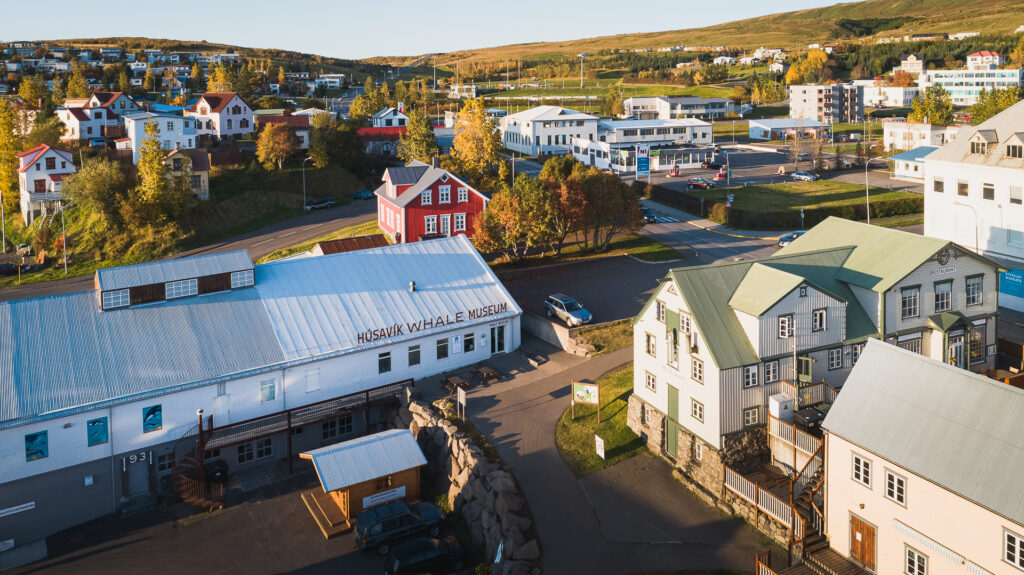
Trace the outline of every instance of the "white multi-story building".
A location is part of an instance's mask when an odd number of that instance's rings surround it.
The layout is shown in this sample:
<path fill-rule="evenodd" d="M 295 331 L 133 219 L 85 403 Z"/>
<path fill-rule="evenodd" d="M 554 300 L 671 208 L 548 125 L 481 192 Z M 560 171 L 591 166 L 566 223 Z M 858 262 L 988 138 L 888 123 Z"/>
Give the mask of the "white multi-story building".
<path fill-rule="evenodd" d="M 194 106 L 184 112 L 187 117 L 192 117 L 196 119 L 197 124 L 196 128 L 200 136 L 209 136 L 221 139 L 236 139 L 245 137 L 254 132 L 253 111 L 235 92 L 224 93 L 206 93 L 201 96 Z"/>
<path fill-rule="evenodd" d="M 543 105 L 500 118 L 498 125 L 503 146 L 511 150 L 530 156 L 567 154 L 571 149 L 571 139 L 576 138 L 596 140 L 598 118 L 581 112 L 556 106 Z"/>
<path fill-rule="evenodd" d="M 1020 102 L 976 127 L 962 127 L 956 139 L 925 157 L 925 235 L 956 242 L 999 262 L 1007 268 L 1000 281 L 1000 304 L 1024 312 L 1024 137 L 1024 102 Z"/>
<path fill-rule="evenodd" d="M 712 125 L 704 121 L 690 118 L 674 120 L 599 120 L 596 140 L 575 137 L 571 141 L 573 157 L 585 164 L 619 172 L 626 172 L 635 170 L 635 152 L 637 144 L 644 144 L 657 151 L 651 158 L 651 169 L 688 168 L 699 166 L 701 162 L 711 159 L 713 142 Z"/>
<path fill-rule="evenodd" d="M 1018 470 L 1024 463 L 1024 454 L 1019 439 L 1024 433 L 1024 390 L 876 341 L 871 341 L 825 418 L 825 526 L 831 549 L 878 574 L 948 575 L 978 574 L 1015 575 L 1024 570 L 1024 514 L 1018 498 L 1024 490 L 1024 478 Z"/>
<path fill-rule="evenodd" d="M 132 151 L 132 162 L 137 164 L 140 157 L 140 147 L 146 137 L 145 128 L 147 124 L 151 122 L 156 124 L 159 130 L 159 139 L 161 147 L 168 152 L 176 149 L 183 150 L 196 148 L 198 137 L 196 127 L 196 119 L 168 114 L 161 114 L 150 112 L 142 112 L 125 116 L 125 125 L 126 135 Z"/>
<path fill-rule="evenodd" d="M 901 61 L 898 67 L 894 68 L 893 72 L 901 70 L 915 76 L 921 74 L 924 70 L 924 59 L 922 55 L 910 53 L 901 57 Z"/>
<path fill-rule="evenodd" d="M 856 84 L 832 84 L 830 85 L 793 85 L 789 87 L 790 103 L 790 118 L 798 118 L 814 120 L 830 124 L 840 122 L 861 122 L 864 118 L 864 98 L 863 93 L 864 87 Z"/>
<path fill-rule="evenodd" d="M 721 461 L 708 455 L 726 452 L 749 431 L 765 426 L 770 396 L 783 392 L 783 380 L 800 387 L 822 383 L 840 390 L 869 338 L 882 338 L 914 352 L 978 372 L 993 366 L 995 357 L 998 265 L 951 242 L 830 217 L 772 256 L 764 259 L 671 269 L 634 322 L 634 393 L 630 400 L 630 423 L 654 451 L 662 451 L 685 467 L 689 461 Z"/>
<path fill-rule="evenodd" d="M 970 106 L 976 104 L 978 96 L 982 90 L 992 91 L 1020 87 L 1024 76 L 1024 71 L 1017 69 L 984 69 L 982 70 L 927 70 L 921 73 L 918 78 L 918 85 L 923 94 L 930 86 L 939 86 L 949 93 L 955 106 Z"/>
<path fill-rule="evenodd" d="M 56 108 L 55 113 L 64 125 L 65 131 L 61 137 L 61 141 L 87 141 L 95 139 L 106 139 L 119 131 L 120 119 L 110 108 L 72 107 L 74 108 Z"/>
<path fill-rule="evenodd" d="M 456 370 L 518 348 L 520 309 L 467 238 L 456 237 L 254 265 L 244 250 L 99 270 L 94 290 L 0 303 L 0 378 L 6 388 L 0 400 L 0 540 L 14 539 L 15 547 L 31 543 L 77 523 L 145 504 L 175 485 L 203 486 L 194 462 L 223 462 L 231 475 L 262 465 L 288 464 L 297 453 L 387 425 L 381 401 L 400 395 L 412 381 Z"/>
<path fill-rule="evenodd" d="M 913 100 L 919 95 L 920 89 L 916 86 L 901 87 L 895 86 L 876 86 L 872 84 L 863 87 L 863 92 L 864 106 L 873 107 L 901 107 L 908 108 L 913 104 Z"/>
<path fill-rule="evenodd" d="M 889 151 L 914 149 L 921 146 L 941 146 L 954 139 L 961 128 L 957 125 L 943 126 L 926 123 L 910 122 L 903 118 L 887 118 L 882 121 L 883 129 L 883 144 L 885 149 Z"/>
<path fill-rule="evenodd" d="M 633 97 L 623 100 L 624 116 L 643 120 L 660 119 L 700 118 L 705 119 L 725 117 L 729 112 L 735 111 L 734 103 L 729 98 L 705 98 L 694 96 L 660 96 L 656 97 Z"/>
<path fill-rule="evenodd" d="M 384 127 L 403 127 L 407 125 L 408 121 L 408 116 L 403 112 L 393 107 L 386 107 L 373 115 L 371 119 L 372 126 L 377 128 Z"/>
<path fill-rule="evenodd" d="M 968 70 L 992 70 L 1006 63 L 1006 57 L 996 52 L 988 51 L 978 51 L 967 56 L 966 62 Z"/>
<path fill-rule="evenodd" d="M 26 225 L 30 225 L 40 214 L 45 213 L 49 206 L 62 200 L 61 188 L 63 179 L 77 171 L 70 152 L 55 149 L 44 144 L 18 155 L 20 203 L 21 212 Z"/>

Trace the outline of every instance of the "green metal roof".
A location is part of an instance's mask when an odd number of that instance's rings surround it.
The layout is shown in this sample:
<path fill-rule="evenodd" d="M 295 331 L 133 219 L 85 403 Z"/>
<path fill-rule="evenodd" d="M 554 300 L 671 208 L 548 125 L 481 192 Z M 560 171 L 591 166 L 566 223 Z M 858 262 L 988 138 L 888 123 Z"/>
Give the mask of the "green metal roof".
<path fill-rule="evenodd" d="M 757 310 L 766 311 L 801 283 L 807 283 L 835 298 L 846 303 L 847 322 L 846 341 L 859 341 L 877 333 L 874 323 L 847 286 L 838 277 L 854 247 L 841 247 L 791 255 L 777 255 L 761 260 L 734 262 L 673 269 L 668 276 L 676 285 L 687 304 L 717 366 L 722 370 L 757 363 L 761 360 L 748 339 L 733 310 Z"/>
<path fill-rule="evenodd" d="M 959 324 L 965 325 L 969 324 L 967 319 L 961 312 L 952 312 L 948 311 L 937 314 L 928 317 L 928 322 L 936 329 L 944 333 L 952 329 Z"/>
<path fill-rule="evenodd" d="M 894 285 L 951 242 L 948 241 L 852 221 L 832 216 L 828 218 L 776 253 L 773 257 L 788 256 L 815 250 L 846 246 L 855 246 L 853 252 L 844 264 L 839 279 L 880 293 Z"/>

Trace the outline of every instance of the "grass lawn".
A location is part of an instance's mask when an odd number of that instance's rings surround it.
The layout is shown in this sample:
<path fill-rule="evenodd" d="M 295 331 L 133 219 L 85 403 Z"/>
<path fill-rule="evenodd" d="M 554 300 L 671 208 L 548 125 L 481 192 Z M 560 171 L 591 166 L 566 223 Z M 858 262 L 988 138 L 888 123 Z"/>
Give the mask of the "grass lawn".
<path fill-rule="evenodd" d="M 312 249 L 315 244 L 323 241 L 378 234 L 383 233 L 375 219 L 371 221 L 343 228 L 308 241 L 304 242 L 285 248 L 279 249 L 259 259 L 256 263 L 264 263 L 282 258 Z"/>
<path fill-rule="evenodd" d="M 714 136 L 730 136 L 734 135 L 744 137 L 749 136 L 749 128 L 747 120 L 736 119 L 734 123 L 732 120 L 720 120 L 713 123 L 713 132 Z"/>
<path fill-rule="evenodd" d="M 496 269 L 512 269 L 616 255 L 631 255 L 644 261 L 659 262 L 683 259 L 683 254 L 670 247 L 639 234 L 617 234 L 610 243 L 607 251 L 586 251 L 582 248 L 582 244 L 567 244 L 558 255 L 552 255 L 548 252 L 543 254 L 538 251 L 531 251 L 531 255 L 522 260 L 508 261 L 502 259 L 491 262 L 492 267 Z"/>
<path fill-rule="evenodd" d="M 576 338 L 594 346 L 595 350 L 591 357 L 602 355 L 631 345 L 633 340 L 632 319 L 624 319 L 604 325 L 590 327 L 582 329 L 576 333 Z"/>
<path fill-rule="evenodd" d="M 633 388 L 633 367 L 629 366 L 602 376 L 596 382 L 600 388 L 601 424 L 597 424 L 597 407 L 592 405 L 577 405 L 575 409 L 576 419 L 572 419 L 572 410 L 567 408 L 557 423 L 556 441 L 560 454 L 575 474 L 581 476 L 608 467 L 637 454 L 645 448 L 642 440 L 629 429 L 626 423 L 627 402 Z M 604 439 L 606 459 L 601 459 L 595 452 L 595 433 Z"/>
<path fill-rule="evenodd" d="M 734 195 L 733 205 L 746 210 L 761 211 L 796 211 L 802 207 L 831 206 L 859 204 L 865 201 L 864 185 L 820 180 L 812 182 L 789 182 L 774 184 L 692 191 L 691 195 L 698 193 L 708 201 L 715 202 L 725 202 L 729 193 Z M 872 200 L 888 200 L 921 197 L 913 193 L 883 188 L 871 188 L 870 195 Z"/>
<path fill-rule="evenodd" d="M 923 225 L 924 221 L 923 214 L 919 214 L 917 215 L 899 216 L 891 218 L 881 219 L 873 219 L 871 224 L 881 227 L 891 228 L 912 226 L 917 225 Z"/>
<path fill-rule="evenodd" d="M 788 117 L 789 113 L 789 106 L 760 105 L 753 110 L 750 114 L 745 115 L 745 118 L 752 119 L 781 118 Z"/>

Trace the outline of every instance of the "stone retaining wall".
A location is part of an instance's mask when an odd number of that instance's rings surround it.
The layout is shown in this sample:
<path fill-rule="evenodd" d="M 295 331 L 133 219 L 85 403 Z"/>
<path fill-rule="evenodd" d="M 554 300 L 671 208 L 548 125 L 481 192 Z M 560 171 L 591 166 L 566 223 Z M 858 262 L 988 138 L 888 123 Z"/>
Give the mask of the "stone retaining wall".
<path fill-rule="evenodd" d="M 531 534 L 532 520 L 524 498 L 513 476 L 496 461 L 489 460 L 481 448 L 454 424 L 446 419 L 431 405 L 421 401 L 413 400 L 397 414 L 396 427 L 408 427 L 416 437 L 428 460 L 423 479 L 435 490 L 442 493 L 446 491 L 454 514 L 458 514 L 466 523 L 474 545 L 483 550 L 485 557 L 494 559 L 501 541 L 503 561 L 493 567 L 493 575 L 538 575 L 541 571 L 539 567 L 540 551 L 539 543 Z"/>

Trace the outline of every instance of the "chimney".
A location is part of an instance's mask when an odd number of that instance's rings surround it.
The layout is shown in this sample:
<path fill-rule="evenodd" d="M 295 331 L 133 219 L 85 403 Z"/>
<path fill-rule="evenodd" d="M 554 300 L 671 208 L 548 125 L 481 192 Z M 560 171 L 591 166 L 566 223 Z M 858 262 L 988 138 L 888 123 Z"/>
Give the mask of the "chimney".
<path fill-rule="evenodd" d="M 409 290 L 411 293 L 416 291 L 416 286 L 415 281 L 410 281 L 409 284 Z"/>
<path fill-rule="evenodd" d="M 439 157 L 435 156 L 434 156 L 431 161 L 431 166 L 434 168 L 439 168 Z"/>

